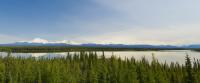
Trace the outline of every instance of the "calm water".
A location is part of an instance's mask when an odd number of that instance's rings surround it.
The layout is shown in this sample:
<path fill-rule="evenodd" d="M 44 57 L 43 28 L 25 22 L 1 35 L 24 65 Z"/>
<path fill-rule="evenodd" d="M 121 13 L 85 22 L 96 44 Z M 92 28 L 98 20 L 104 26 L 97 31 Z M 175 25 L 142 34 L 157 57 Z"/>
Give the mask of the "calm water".
<path fill-rule="evenodd" d="M 134 57 L 136 60 L 140 60 L 143 57 L 145 57 L 147 60 L 152 61 L 152 55 L 153 55 L 157 58 L 159 62 L 164 63 L 166 61 L 167 63 L 176 62 L 183 64 L 186 62 L 184 62 L 186 54 L 188 54 L 191 58 L 193 61 L 193 58 L 200 59 L 200 52 L 198 52 L 187 50 L 166 50 L 164 51 L 120 51 L 114 52 L 110 51 L 104 52 L 106 57 L 108 58 L 112 56 L 113 55 L 115 55 L 117 57 L 121 57 L 122 59 Z M 17 57 L 48 57 L 46 58 L 51 57 L 49 58 L 56 57 L 63 57 L 67 56 L 68 53 L 66 52 L 62 52 L 60 53 L 12 53 L 12 56 Z M 3 52 L 0 52 L 0 56 L 4 57 L 7 56 L 7 53 Z M 97 52 L 98 56 L 101 56 L 102 54 L 102 52 Z M 80 52 L 70 52 L 70 54 L 78 53 Z"/>

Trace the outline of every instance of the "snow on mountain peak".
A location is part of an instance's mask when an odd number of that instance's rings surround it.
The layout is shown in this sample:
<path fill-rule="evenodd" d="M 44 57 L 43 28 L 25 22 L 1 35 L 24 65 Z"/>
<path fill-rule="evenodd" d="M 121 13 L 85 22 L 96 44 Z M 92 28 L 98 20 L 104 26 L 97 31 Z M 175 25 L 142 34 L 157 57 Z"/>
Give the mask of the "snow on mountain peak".
<path fill-rule="evenodd" d="M 31 43 L 49 43 L 48 40 L 43 39 L 39 38 L 36 38 L 28 42 Z"/>
<path fill-rule="evenodd" d="M 67 40 L 57 41 L 51 42 L 47 40 L 39 38 L 36 38 L 30 41 L 20 41 L 22 42 L 35 43 L 44 43 L 42 44 L 51 43 L 59 43 L 72 44 L 77 45 L 82 43 L 80 43 L 76 42 Z"/>
<path fill-rule="evenodd" d="M 80 43 L 68 40 L 64 40 L 62 41 L 57 41 L 57 43 L 61 43 L 72 44 L 76 44 L 77 45 L 82 43 Z"/>

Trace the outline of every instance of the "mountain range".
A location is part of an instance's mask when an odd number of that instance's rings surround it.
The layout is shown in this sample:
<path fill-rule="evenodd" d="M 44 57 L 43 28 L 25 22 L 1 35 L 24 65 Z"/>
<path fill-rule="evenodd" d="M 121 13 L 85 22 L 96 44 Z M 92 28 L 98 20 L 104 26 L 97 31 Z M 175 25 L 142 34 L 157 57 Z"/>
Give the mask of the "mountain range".
<path fill-rule="evenodd" d="M 79 46 L 94 47 L 106 47 L 121 48 L 200 48 L 200 44 L 184 45 L 180 46 L 172 45 L 157 45 L 141 44 L 130 45 L 124 44 L 103 44 L 89 43 L 83 44 L 75 42 L 69 41 L 65 41 L 67 40 L 62 41 L 50 42 L 46 40 L 38 38 L 35 39 L 30 41 L 22 41 L 14 43 L 6 44 L 0 44 L 0 46 Z"/>

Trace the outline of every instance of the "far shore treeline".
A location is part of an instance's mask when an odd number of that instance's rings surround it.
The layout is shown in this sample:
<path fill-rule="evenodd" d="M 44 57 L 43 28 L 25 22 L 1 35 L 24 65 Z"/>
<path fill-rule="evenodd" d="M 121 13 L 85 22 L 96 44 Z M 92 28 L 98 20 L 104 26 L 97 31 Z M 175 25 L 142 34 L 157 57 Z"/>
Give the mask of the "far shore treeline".
<path fill-rule="evenodd" d="M 2 52 L 6 51 L 5 52 L 9 51 L 12 52 L 25 52 L 23 53 L 32 52 L 30 53 L 39 52 L 37 53 L 42 52 L 64 52 L 79 51 L 152 51 L 167 50 L 189 50 L 200 51 L 200 49 L 198 48 L 122 48 L 106 47 L 98 47 L 82 46 L 0 46 L 0 51 Z"/>

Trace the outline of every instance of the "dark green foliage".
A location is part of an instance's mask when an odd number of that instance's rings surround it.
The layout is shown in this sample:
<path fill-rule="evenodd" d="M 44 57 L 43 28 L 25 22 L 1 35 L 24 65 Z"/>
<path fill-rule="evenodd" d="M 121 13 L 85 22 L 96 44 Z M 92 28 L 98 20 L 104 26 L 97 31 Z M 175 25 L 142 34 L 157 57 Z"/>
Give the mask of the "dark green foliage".
<path fill-rule="evenodd" d="M 187 75 L 186 82 L 189 83 L 194 83 L 194 79 L 193 75 L 192 64 L 189 56 L 187 54 L 186 56 L 186 62 L 185 63 Z M 195 66 L 194 68 L 196 68 Z M 195 64 L 194 63 L 194 65 L 195 65 Z"/>
<path fill-rule="evenodd" d="M 0 57 L 0 83 L 199 83 L 200 75 L 200 61 L 195 59 L 192 63 L 188 55 L 186 57 L 186 65 L 181 65 L 177 63 L 172 63 L 169 65 L 165 63 L 163 64 L 159 63 L 153 56 L 153 61 L 149 63 L 144 57 L 139 61 L 135 60 L 134 58 L 122 60 L 113 56 L 110 58 L 106 58 L 104 54 L 100 57 L 94 52 L 87 53 L 85 52 L 80 52 L 80 54 L 68 55 L 67 57 L 50 59 L 46 58 L 16 58 L 9 56 L 4 58 Z"/>
<path fill-rule="evenodd" d="M 31 52 L 31 53 L 35 52 L 39 53 L 37 52 L 62 52 L 77 51 L 150 51 L 154 50 L 152 51 L 167 50 L 184 50 L 184 48 L 141 48 L 125 47 L 121 47 L 115 48 L 117 47 L 97 46 L 72 46 L 68 45 L 70 46 L 0 46 L 0 51 L 3 52 L 7 51 L 7 52 L 11 51 L 12 52 L 24 53 Z M 187 49 L 190 50 L 196 50 L 197 52 L 197 49 Z"/>

